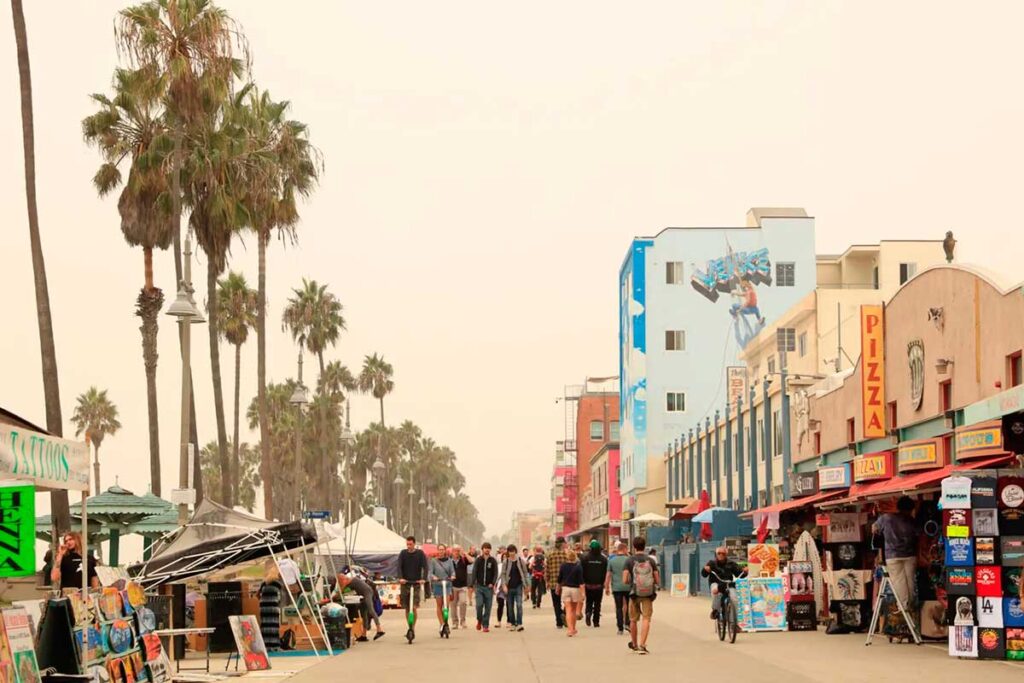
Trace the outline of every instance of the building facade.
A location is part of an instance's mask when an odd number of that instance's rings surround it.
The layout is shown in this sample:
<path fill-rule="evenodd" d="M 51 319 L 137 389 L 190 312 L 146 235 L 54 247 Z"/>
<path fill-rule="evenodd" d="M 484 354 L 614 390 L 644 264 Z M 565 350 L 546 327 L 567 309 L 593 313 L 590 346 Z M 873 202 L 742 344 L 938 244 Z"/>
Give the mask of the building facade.
<path fill-rule="evenodd" d="M 585 529 L 591 524 L 597 513 L 596 499 L 607 487 L 607 481 L 593 481 L 591 459 L 611 442 L 617 443 L 619 438 L 619 395 L 617 389 L 617 377 L 595 379 L 589 377 L 577 399 L 575 436 L 576 446 L 577 480 L 579 505 L 578 516 L 580 522 L 577 531 Z"/>
<path fill-rule="evenodd" d="M 564 536 L 576 530 L 579 522 L 578 511 L 578 494 L 576 465 L 575 458 L 571 455 L 566 453 L 563 442 L 559 441 L 556 445 L 556 454 L 552 474 L 551 486 L 552 508 L 551 527 L 553 536 Z"/>
<path fill-rule="evenodd" d="M 724 401 L 727 367 L 739 365 L 739 354 L 768 324 L 816 289 L 817 275 L 814 248 L 814 221 L 801 209 L 751 209 L 744 228 L 668 228 L 652 237 L 636 238 L 631 243 L 619 274 L 621 449 L 622 510 L 624 519 L 648 512 L 664 513 L 668 482 L 681 473 L 668 470 L 668 456 L 695 421 L 705 422 Z"/>

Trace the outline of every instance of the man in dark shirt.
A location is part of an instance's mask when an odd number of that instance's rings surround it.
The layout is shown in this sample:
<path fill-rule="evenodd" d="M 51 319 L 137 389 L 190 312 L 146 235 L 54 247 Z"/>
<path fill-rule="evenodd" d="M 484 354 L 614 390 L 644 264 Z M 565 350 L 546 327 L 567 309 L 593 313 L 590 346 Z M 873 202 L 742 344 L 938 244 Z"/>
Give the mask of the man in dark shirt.
<path fill-rule="evenodd" d="M 452 629 L 466 628 L 466 615 L 469 602 L 469 569 L 472 563 L 462 550 L 461 546 L 455 545 L 452 549 L 452 558 L 455 568 L 455 577 L 453 581 L 453 601 L 450 609 L 452 616 Z"/>
<path fill-rule="evenodd" d="M 708 562 L 702 570 L 701 575 L 709 579 L 709 583 L 712 588 L 713 598 L 711 618 L 717 619 L 721 604 L 723 591 L 727 590 L 735 606 L 737 597 L 734 587 L 728 585 L 728 583 L 746 574 L 746 569 L 742 568 L 734 561 L 728 559 L 728 551 L 724 546 L 716 549 L 714 560 Z"/>
<path fill-rule="evenodd" d="M 428 567 L 425 553 L 420 549 L 416 548 L 416 538 L 410 535 L 406 539 L 406 549 L 400 552 L 398 557 L 401 604 L 407 617 L 411 608 L 415 617 L 421 600 L 421 587 L 427 576 Z"/>
<path fill-rule="evenodd" d="M 481 545 L 481 555 L 475 560 L 472 570 L 472 579 L 476 600 L 477 630 L 481 630 L 485 633 L 489 631 L 490 616 L 495 585 L 498 579 L 498 563 L 491 555 L 491 545 L 488 541 Z"/>
<path fill-rule="evenodd" d="M 908 606 L 915 592 L 918 533 L 917 526 L 912 516 L 914 509 L 914 501 L 907 496 L 902 496 L 897 502 L 897 514 L 883 514 L 873 525 L 874 533 L 881 533 L 884 538 L 885 565 L 891 579 L 893 590 L 904 606 Z"/>
<path fill-rule="evenodd" d="M 540 608 L 545 590 L 545 556 L 542 548 L 537 546 L 529 562 L 528 568 L 531 574 L 531 600 L 534 609 Z"/>
<path fill-rule="evenodd" d="M 608 561 L 601 549 L 601 543 L 595 539 L 589 543 L 589 552 L 580 559 L 582 565 L 585 588 L 585 606 L 586 622 L 587 626 L 600 627 L 602 592 L 607 571 Z"/>
<path fill-rule="evenodd" d="M 556 539 L 554 549 L 547 554 L 545 561 L 544 580 L 550 592 L 557 628 L 561 629 L 565 627 L 565 617 L 561 598 L 558 592 L 558 581 L 561 565 L 566 562 L 568 558 L 565 539 L 559 535 Z"/>

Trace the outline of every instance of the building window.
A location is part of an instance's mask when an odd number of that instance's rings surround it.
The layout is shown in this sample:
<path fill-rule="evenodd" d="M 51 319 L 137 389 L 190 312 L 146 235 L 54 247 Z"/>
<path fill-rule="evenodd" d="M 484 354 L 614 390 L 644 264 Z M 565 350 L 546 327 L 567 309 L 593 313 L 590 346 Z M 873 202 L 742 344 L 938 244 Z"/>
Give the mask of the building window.
<path fill-rule="evenodd" d="M 780 351 L 784 350 L 787 352 L 796 352 L 796 333 L 795 328 L 778 328 L 776 333 L 777 341 L 777 347 Z"/>
<path fill-rule="evenodd" d="M 666 408 L 668 412 L 685 412 L 685 393 L 681 392 L 667 392 L 667 404 Z"/>
<path fill-rule="evenodd" d="M 913 262 L 908 263 L 899 263 L 900 273 L 900 285 L 904 284 L 916 275 L 917 271 L 917 264 Z"/>
<path fill-rule="evenodd" d="M 896 430 L 898 425 L 897 403 L 895 400 L 888 403 L 887 418 L 890 430 Z"/>
<path fill-rule="evenodd" d="M 814 452 L 817 456 L 821 454 L 821 436 L 820 432 L 814 432 Z"/>
<path fill-rule="evenodd" d="M 1019 351 L 1007 357 L 1007 383 L 1009 387 L 1015 387 L 1020 385 L 1024 379 L 1022 376 L 1024 368 L 1022 365 L 1022 352 Z"/>
<path fill-rule="evenodd" d="M 665 349 L 668 351 L 681 351 L 685 350 L 685 331 L 679 330 L 666 330 L 665 337 Z"/>
<path fill-rule="evenodd" d="M 807 350 L 807 332 L 803 332 L 799 335 L 798 342 L 798 355 L 802 358 L 806 356 Z"/>
<path fill-rule="evenodd" d="M 767 444 L 765 444 L 763 438 L 760 438 L 762 448 L 759 449 L 759 461 L 764 462 L 766 458 Z M 756 434 L 761 437 L 763 437 L 764 431 L 764 423 L 763 418 L 757 418 L 757 429 Z"/>
<path fill-rule="evenodd" d="M 952 380 L 947 380 L 942 382 L 941 381 L 939 388 L 940 408 L 943 413 L 952 410 Z"/>
<path fill-rule="evenodd" d="M 772 438 L 774 449 L 773 453 L 776 458 L 780 457 L 782 455 L 783 445 L 781 415 L 779 411 L 773 411 L 773 431 Z"/>
<path fill-rule="evenodd" d="M 780 484 L 776 486 L 773 486 L 773 501 L 779 502 L 783 500 L 783 488 Z"/>
<path fill-rule="evenodd" d="M 849 418 L 847 421 L 847 438 L 848 444 L 854 444 L 856 440 L 855 418 Z"/>
<path fill-rule="evenodd" d="M 767 370 L 769 375 L 773 375 L 776 371 L 776 365 L 775 356 L 768 358 L 767 365 Z"/>
<path fill-rule="evenodd" d="M 666 262 L 666 284 L 683 284 L 683 262 L 679 261 Z"/>
<path fill-rule="evenodd" d="M 775 286 L 780 287 L 791 287 L 795 286 L 795 263 L 791 262 L 780 262 L 776 264 L 776 277 Z"/>
<path fill-rule="evenodd" d="M 610 440 L 614 442 L 618 442 L 620 438 L 620 423 L 618 420 L 610 422 Z"/>
<path fill-rule="evenodd" d="M 604 438 L 604 423 L 600 420 L 592 420 L 590 423 L 590 441 L 602 441 Z"/>

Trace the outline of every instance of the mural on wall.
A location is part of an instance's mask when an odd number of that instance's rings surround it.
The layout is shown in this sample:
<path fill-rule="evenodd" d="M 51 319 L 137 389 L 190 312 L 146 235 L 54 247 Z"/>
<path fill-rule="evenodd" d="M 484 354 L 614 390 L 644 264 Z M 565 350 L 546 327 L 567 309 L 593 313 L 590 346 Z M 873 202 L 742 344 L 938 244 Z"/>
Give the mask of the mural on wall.
<path fill-rule="evenodd" d="M 703 269 L 695 268 L 691 280 L 692 288 L 712 302 L 717 302 L 722 293 L 729 294 L 731 302 L 729 312 L 733 320 L 736 340 L 740 347 L 744 346 L 763 329 L 766 321 L 758 302 L 757 285 L 772 286 L 772 271 L 768 248 L 762 248 L 748 252 L 734 252 L 726 240 L 726 255 L 708 261 Z"/>
<path fill-rule="evenodd" d="M 654 243 L 649 240 L 636 240 L 633 245 L 630 258 L 623 271 L 620 313 L 620 413 L 623 477 L 626 483 L 632 482 L 632 488 L 640 488 L 646 485 L 647 436 L 646 309 L 646 249 Z M 627 510 L 631 507 L 624 498 L 623 507 Z M 627 486 L 623 486 L 623 494 L 628 492 Z"/>

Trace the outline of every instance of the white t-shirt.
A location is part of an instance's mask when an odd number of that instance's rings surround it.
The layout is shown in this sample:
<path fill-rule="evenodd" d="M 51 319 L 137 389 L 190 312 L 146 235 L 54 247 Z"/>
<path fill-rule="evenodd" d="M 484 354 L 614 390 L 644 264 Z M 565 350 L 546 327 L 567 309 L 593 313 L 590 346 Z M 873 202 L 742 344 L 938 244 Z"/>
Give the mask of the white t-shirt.
<path fill-rule="evenodd" d="M 941 491 L 942 493 L 939 505 L 940 509 L 969 509 L 971 506 L 971 493 L 972 483 L 970 479 L 962 476 L 951 476 L 942 480 L 941 485 Z"/>
<path fill-rule="evenodd" d="M 280 573 L 282 581 L 289 586 L 293 585 L 299 582 L 300 578 L 300 569 L 296 562 L 289 558 L 279 560 Z"/>

